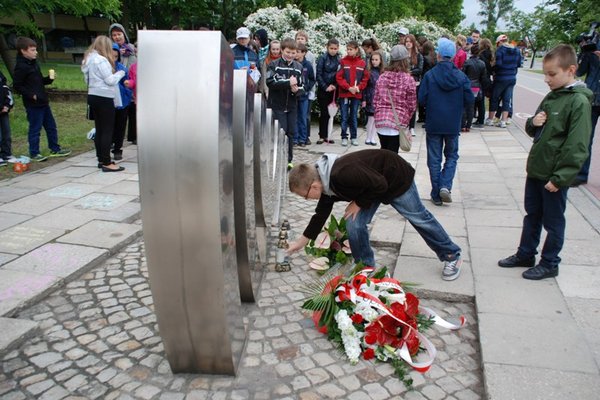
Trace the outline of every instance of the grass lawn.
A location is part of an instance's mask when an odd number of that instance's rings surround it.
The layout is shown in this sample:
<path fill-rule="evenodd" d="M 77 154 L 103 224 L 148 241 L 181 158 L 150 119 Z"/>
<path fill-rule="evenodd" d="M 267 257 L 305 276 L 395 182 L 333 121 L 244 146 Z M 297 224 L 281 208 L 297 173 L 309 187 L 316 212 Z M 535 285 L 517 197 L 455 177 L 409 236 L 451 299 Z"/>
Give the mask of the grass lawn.
<path fill-rule="evenodd" d="M 86 120 L 86 101 L 55 101 L 50 103 L 58 128 L 59 143 L 62 148 L 72 150 L 71 156 L 94 149 L 94 142 L 87 139 L 86 134 L 93 126 L 93 121 Z M 29 156 L 27 135 L 28 127 L 25 110 L 20 96 L 16 96 L 15 106 L 9 115 L 10 119 L 12 143 L 12 153 L 17 157 L 24 155 Z M 50 158 L 45 162 L 37 163 L 32 161 L 29 165 L 30 170 L 37 170 L 64 160 L 64 158 Z M 0 181 L 20 175 L 12 171 L 12 163 L 7 166 L 0 168 Z M 45 155 L 49 154 L 45 132 L 42 128 L 40 143 L 40 151 Z"/>
<path fill-rule="evenodd" d="M 83 75 L 79 65 L 67 62 L 63 63 L 53 62 L 47 63 L 40 63 L 40 68 L 44 76 L 48 76 L 48 69 L 54 69 L 56 73 L 56 78 L 52 84 L 45 87 L 50 90 L 54 89 L 59 90 L 70 90 L 85 91 L 87 90 Z M 0 70 L 4 74 L 12 87 L 12 81 L 4 64 L 0 62 Z"/>

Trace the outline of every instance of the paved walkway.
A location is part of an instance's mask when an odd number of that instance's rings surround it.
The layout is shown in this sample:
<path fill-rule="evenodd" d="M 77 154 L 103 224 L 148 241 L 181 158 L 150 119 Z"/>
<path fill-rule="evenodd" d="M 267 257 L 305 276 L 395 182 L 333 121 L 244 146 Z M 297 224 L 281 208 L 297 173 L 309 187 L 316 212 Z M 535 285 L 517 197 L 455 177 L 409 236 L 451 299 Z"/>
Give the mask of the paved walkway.
<path fill-rule="evenodd" d="M 527 138 L 515 128 L 504 130 L 473 131 L 461 137 L 461 156 L 452 205 L 440 207 L 425 203 L 463 248 L 465 261 L 462 277 L 452 283 L 440 280 L 441 265 L 419 237 L 391 208 L 384 208 L 373 223 L 372 234 L 379 262 L 395 267 L 396 278 L 423 283 L 419 290 L 426 303 L 446 316 L 466 313 L 470 326 L 456 333 L 435 328 L 430 334 L 439 351 L 436 365 L 426 375 L 413 374 L 415 391 L 406 392 L 387 365 L 364 362 L 350 367 L 300 311 L 299 284 L 313 276 L 301 254 L 294 256 L 292 274 L 266 273 L 257 304 L 248 306 L 248 341 L 237 378 L 170 374 L 153 314 L 140 229 L 135 147 L 125 149 L 125 172 L 113 174 L 99 173 L 92 153 L 87 153 L 41 171 L 0 183 L 0 302 L 0 316 L 17 318 L 0 318 L 0 399 L 122 398 L 165 399 L 317 399 L 322 398 L 367 399 L 482 399 L 592 399 L 600 389 L 600 341 L 595 333 L 600 327 L 599 251 L 600 207 L 582 188 L 571 190 L 566 243 L 559 278 L 534 283 L 519 278 L 520 270 L 504 270 L 495 266 L 498 259 L 514 252 L 520 233 Z M 299 234 L 315 206 L 314 202 L 287 196 L 285 213 L 292 225 L 292 234 Z M 417 183 L 424 200 L 429 190 L 422 132 L 418 132 L 413 151 L 404 156 L 417 167 Z M 347 149 L 336 144 L 297 150 L 297 160 L 314 161 L 322 151 L 341 152 L 365 149 L 364 145 Z"/>

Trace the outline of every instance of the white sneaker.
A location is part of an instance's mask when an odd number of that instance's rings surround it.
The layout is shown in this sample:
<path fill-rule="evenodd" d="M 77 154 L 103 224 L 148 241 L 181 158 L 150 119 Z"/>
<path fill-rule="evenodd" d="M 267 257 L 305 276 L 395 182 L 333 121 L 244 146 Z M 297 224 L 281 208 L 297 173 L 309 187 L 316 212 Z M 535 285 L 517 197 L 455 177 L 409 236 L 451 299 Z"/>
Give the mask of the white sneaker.
<path fill-rule="evenodd" d="M 19 161 L 20 160 L 12 155 L 8 157 L 5 161 L 9 163 L 15 163 Z"/>
<path fill-rule="evenodd" d="M 441 188 L 439 194 L 439 196 L 444 203 L 452 203 L 452 201 L 451 192 L 446 188 Z"/>
<path fill-rule="evenodd" d="M 501 128 L 505 128 L 507 127 L 507 123 L 504 121 L 499 121 L 496 125 L 496 126 Z"/>
<path fill-rule="evenodd" d="M 348 146 L 348 140 L 346 139 L 342 139 L 341 144 L 343 146 Z"/>
<path fill-rule="evenodd" d="M 351 144 L 354 146 L 359 146 L 359 144 L 357 139 L 351 139 Z"/>
<path fill-rule="evenodd" d="M 416 135 L 414 128 L 410 128 L 410 133 L 412 137 L 415 137 Z"/>
<path fill-rule="evenodd" d="M 93 140 L 95 138 L 96 130 L 97 129 L 93 128 L 87 133 L 87 137 L 89 140 Z"/>
<path fill-rule="evenodd" d="M 462 263 L 462 259 L 459 255 L 455 260 L 451 261 L 445 261 L 442 275 L 442 279 L 447 281 L 451 281 L 457 279 L 460 274 L 461 267 Z"/>
<path fill-rule="evenodd" d="M 506 123 L 506 125 L 511 125 L 512 121 L 511 118 L 509 118 L 505 121 Z"/>
<path fill-rule="evenodd" d="M 488 118 L 487 118 L 484 123 L 484 125 L 489 126 L 493 126 L 494 124 L 493 120 Z"/>

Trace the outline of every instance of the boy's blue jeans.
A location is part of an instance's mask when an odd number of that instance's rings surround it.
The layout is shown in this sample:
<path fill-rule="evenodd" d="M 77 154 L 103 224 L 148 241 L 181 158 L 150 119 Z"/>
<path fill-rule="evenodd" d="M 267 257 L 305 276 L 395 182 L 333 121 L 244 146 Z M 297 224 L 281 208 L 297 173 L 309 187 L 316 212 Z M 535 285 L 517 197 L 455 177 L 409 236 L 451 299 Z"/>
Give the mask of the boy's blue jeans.
<path fill-rule="evenodd" d="M 490 100 L 490 111 L 495 111 L 510 112 L 512 108 L 513 89 L 516 84 L 516 79 L 505 80 L 495 81 L 493 85 L 492 96 Z"/>
<path fill-rule="evenodd" d="M 360 104 L 360 100 L 355 98 L 339 98 L 340 105 L 341 117 L 341 136 L 343 140 L 348 138 L 347 132 L 349 126 L 350 129 L 350 139 L 357 139 L 357 117 L 358 109 Z"/>
<path fill-rule="evenodd" d="M 11 133 L 9 119 L 9 113 L 0 114 L 0 158 L 5 160 L 12 155 L 11 143 Z"/>
<path fill-rule="evenodd" d="M 34 157 L 40 153 L 40 135 L 42 127 L 45 129 L 48 142 L 48 146 L 52 152 L 57 152 L 61 149 L 58 143 L 58 135 L 56 123 L 49 105 L 41 107 L 26 107 L 27 118 L 29 123 L 28 137 L 29 145 L 29 152 L 31 157 Z"/>
<path fill-rule="evenodd" d="M 535 256 L 540 241 L 542 226 L 547 232 L 547 236 L 543 246 L 539 264 L 551 269 L 557 268 L 561 260 L 559 254 L 564 244 L 564 233 L 566 225 L 564 214 L 565 213 L 568 187 L 561 188 L 556 192 L 550 192 L 544 188 L 547 181 L 527 177 L 525 186 L 524 205 L 526 213 L 523 222 L 523 227 L 517 255 L 520 259 L 527 259 Z"/>
<path fill-rule="evenodd" d="M 297 129 L 296 134 L 294 138 L 294 143 L 299 144 L 303 144 L 307 142 L 308 136 L 308 131 L 307 126 L 309 103 L 308 96 L 304 99 L 298 99 Z"/>
<path fill-rule="evenodd" d="M 459 135 L 446 135 L 426 133 L 427 159 L 427 165 L 429 169 L 430 179 L 432 189 L 431 192 L 431 198 L 435 200 L 440 200 L 439 192 L 441 188 L 446 188 L 451 191 L 454 177 L 456 172 L 457 163 L 459 156 L 458 152 L 459 148 Z M 442 154 L 445 160 L 442 168 Z"/>
<path fill-rule="evenodd" d="M 393 200 L 390 205 L 409 221 L 441 261 L 451 261 L 460 256 L 461 249 L 450 238 L 444 229 L 432 214 L 425 208 L 420 199 L 415 183 L 413 182 L 407 191 Z M 374 254 L 369 242 L 369 235 L 367 225 L 372 219 L 380 204 L 375 202 L 370 208 L 360 210 L 355 219 L 349 217 L 347 221 L 347 227 L 352 254 L 356 262 L 362 261 L 366 265 L 375 266 Z"/>

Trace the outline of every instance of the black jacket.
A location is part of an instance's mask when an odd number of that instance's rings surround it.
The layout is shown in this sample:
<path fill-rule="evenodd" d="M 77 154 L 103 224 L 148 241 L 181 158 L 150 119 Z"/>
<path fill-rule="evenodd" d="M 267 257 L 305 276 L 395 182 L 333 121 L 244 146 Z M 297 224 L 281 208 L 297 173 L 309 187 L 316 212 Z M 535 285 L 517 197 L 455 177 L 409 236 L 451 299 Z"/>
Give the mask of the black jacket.
<path fill-rule="evenodd" d="M 49 105 L 48 97 L 44 85 L 50 84 L 54 81 L 48 77 L 43 77 L 39 66 L 36 60 L 30 60 L 22 56 L 22 54 L 17 54 L 16 64 L 14 72 L 14 80 L 13 84 L 15 91 L 22 95 L 25 107 L 41 107 Z M 35 94 L 36 99 L 33 98 Z"/>
<path fill-rule="evenodd" d="M 484 63 L 486 67 L 486 70 L 488 77 L 492 77 L 494 70 L 492 65 L 492 61 L 493 55 L 491 51 L 487 49 L 480 52 L 479 57 Z"/>
<path fill-rule="evenodd" d="M 336 74 L 340 66 L 340 59 L 338 55 L 334 56 L 330 56 L 328 52 L 324 52 L 319 58 L 317 62 L 317 68 L 316 77 L 319 90 L 324 91 L 326 90 L 328 86 L 332 84 L 337 86 L 336 81 Z"/>
<path fill-rule="evenodd" d="M 485 63 L 476 56 L 473 56 L 464 63 L 462 70 L 467 76 L 471 82 L 471 87 L 480 88 L 483 90 L 487 90 L 491 86 L 490 81 L 488 77 L 486 68 Z"/>
<path fill-rule="evenodd" d="M 268 105 L 275 111 L 289 111 L 293 109 L 297 109 L 297 100 L 306 92 L 302 75 L 303 69 L 302 65 L 298 61 L 294 61 L 288 62 L 282 57 L 273 61 L 268 65 L 266 81 L 269 90 Z M 299 90 L 295 93 L 291 92 L 290 79 L 293 75 L 296 77 Z"/>
<path fill-rule="evenodd" d="M 7 83 L 5 76 L 0 71 L 0 114 L 2 114 L 2 109 L 7 106 L 9 110 L 13 108 L 14 102 L 11 90 Z"/>

